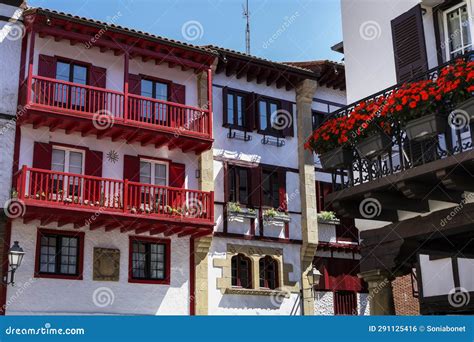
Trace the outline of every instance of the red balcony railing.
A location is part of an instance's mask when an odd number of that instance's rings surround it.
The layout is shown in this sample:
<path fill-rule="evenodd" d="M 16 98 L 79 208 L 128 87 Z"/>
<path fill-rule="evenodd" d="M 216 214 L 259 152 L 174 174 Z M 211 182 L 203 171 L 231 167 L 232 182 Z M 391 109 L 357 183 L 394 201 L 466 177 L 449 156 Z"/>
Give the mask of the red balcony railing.
<path fill-rule="evenodd" d="M 212 138 L 212 123 L 208 109 L 201 108 L 165 101 L 140 96 L 96 87 L 74 83 L 38 76 L 31 76 L 30 91 L 26 90 L 26 104 L 43 109 L 50 109 L 70 112 L 76 114 L 89 116 L 93 119 L 94 115 L 103 114 L 112 116 L 115 122 L 137 126 L 156 127 L 174 133 L 184 134 L 188 133 L 208 138 Z"/>
<path fill-rule="evenodd" d="M 26 203 L 43 204 L 50 206 L 66 207 L 89 209 L 110 213 L 119 212 L 132 215 L 145 216 L 153 218 L 170 218 L 192 222 L 208 223 L 213 224 L 214 220 L 214 205 L 213 192 L 207 192 L 133 182 L 126 180 L 120 180 L 30 168 L 23 166 L 18 177 L 18 198 Z"/>

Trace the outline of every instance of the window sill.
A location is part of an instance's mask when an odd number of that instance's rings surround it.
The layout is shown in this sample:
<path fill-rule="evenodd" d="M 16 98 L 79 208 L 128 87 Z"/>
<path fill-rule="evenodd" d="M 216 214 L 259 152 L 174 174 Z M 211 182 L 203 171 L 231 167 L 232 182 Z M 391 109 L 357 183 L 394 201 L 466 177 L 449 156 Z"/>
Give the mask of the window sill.
<path fill-rule="evenodd" d="M 168 279 L 161 280 L 145 279 L 137 279 L 129 278 L 128 282 L 130 283 L 149 284 L 168 285 L 170 285 L 170 280 Z"/>
<path fill-rule="evenodd" d="M 33 276 L 36 278 L 56 279 L 73 280 L 83 280 L 83 278 L 82 274 L 80 275 L 73 275 L 53 274 L 47 274 L 37 273 Z"/>
<path fill-rule="evenodd" d="M 289 291 L 278 290 L 262 289 L 251 289 L 232 287 L 234 288 L 226 288 L 224 292 L 225 294 L 244 295 L 265 296 L 280 296 L 278 297 L 284 296 L 284 297 L 289 299 L 290 295 Z"/>

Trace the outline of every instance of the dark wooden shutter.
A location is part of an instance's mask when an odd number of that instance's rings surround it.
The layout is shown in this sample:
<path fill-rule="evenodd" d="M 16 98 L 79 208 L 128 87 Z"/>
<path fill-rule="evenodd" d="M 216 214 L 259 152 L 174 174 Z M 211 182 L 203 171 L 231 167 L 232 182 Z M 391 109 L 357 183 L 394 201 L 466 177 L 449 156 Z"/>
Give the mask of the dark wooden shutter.
<path fill-rule="evenodd" d="M 40 54 L 39 56 L 38 69 L 38 75 L 41 76 L 51 78 L 55 78 L 56 76 L 56 60 L 53 56 L 49 56 Z"/>
<path fill-rule="evenodd" d="M 86 150 L 85 159 L 85 166 L 84 170 L 86 175 L 98 177 L 102 177 L 103 159 L 103 152 L 99 151 Z M 95 202 L 100 201 L 101 192 L 103 192 L 101 180 L 95 179 L 86 179 L 84 183 L 84 193 L 85 199 L 91 201 Z"/>
<path fill-rule="evenodd" d="M 353 218 L 344 217 L 340 217 L 340 224 L 336 226 L 336 239 L 339 240 L 345 241 L 358 242 L 358 230 L 355 226 L 355 222 Z"/>
<path fill-rule="evenodd" d="M 250 203 L 252 206 L 257 208 L 261 206 L 261 193 L 262 189 L 261 184 L 261 180 L 262 176 L 261 175 L 262 171 L 261 167 L 253 167 L 250 172 L 251 176 L 250 185 L 251 183 L 250 192 Z"/>
<path fill-rule="evenodd" d="M 395 65 L 398 83 L 405 82 L 413 78 L 421 75 L 428 70 L 428 66 L 421 7 L 422 6 L 418 5 L 408 11 L 397 17 L 391 21 L 393 45 L 394 49 Z"/>
<path fill-rule="evenodd" d="M 246 103 L 245 114 L 245 128 L 249 131 L 253 131 L 255 128 L 255 123 L 256 103 L 255 99 L 256 99 L 255 93 L 248 93 L 245 99 Z"/>
<path fill-rule="evenodd" d="M 186 102 L 186 97 L 185 86 L 180 84 L 172 83 L 170 87 L 170 101 L 173 102 L 181 104 L 185 104 Z"/>
<path fill-rule="evenodd" d="M 282 211 L 286 211 L 287 210 L 286 191 L 286 170 L 283 170 L 279 169 L 278 172 L 279 195 L 279 207 Z"/>
<path fill-rule="evenodd" d="M 294 135 L 294 128 L 293 124 L 294 120 L 293 116 L 293 103 L 289 101 L 282 100 L 281 103 L 282 108 L 281 108 L 284 112 L 280 115 L 284 115 L 286 116 L 288 112 L 290 116 L 287 118 L 281 118 L 286 121 L 282 121 L 285 125 L 283 130 L 282 133 L 284 137 L 293 137 Z"/>
<path fill-rule="evenodd" d="M 92 65 L 89 69 L 89 85 L 102 88 L 106 88 L 106 69 L 101 67 L 93 66 Z"/>
<path fill-rule="evenodd" d="M 228 87 L 223 87 L 222 90 L 222 96 L 223 110 L 222 108 L 223 116 L 223 126 L 225 127 L 229 124 L 228 119 L 228 112 L 227 114 L 228 106 Z"/>
<path fill-rule="evenodd" d="M 169 184 L 171 187 L 184 188 L 185 182 L 185 166 L 184 164 L 176 163 L 170 163 L 169 170 Z"/>
<path fill-rule="evenodd" d="M 133 74 L 129 74 L 129 93 L 137 95 L 141 95 L 141 77 L 138 75 Z"/>
<path fill-rule="evenodd" d="M 140 178 L 140 160 L 138 156 L 124 155 L 124 165 L 123 178 L 133 182 L 139 182 Z"/>
<path fill-rule="evenodd" d="M 34 144 L 33 155 L 33 168 L 43 169 L 45 170 L 49 170 L 51 169 L 52 159 L 52 145 L 48 143 L 35 142 Z"/>

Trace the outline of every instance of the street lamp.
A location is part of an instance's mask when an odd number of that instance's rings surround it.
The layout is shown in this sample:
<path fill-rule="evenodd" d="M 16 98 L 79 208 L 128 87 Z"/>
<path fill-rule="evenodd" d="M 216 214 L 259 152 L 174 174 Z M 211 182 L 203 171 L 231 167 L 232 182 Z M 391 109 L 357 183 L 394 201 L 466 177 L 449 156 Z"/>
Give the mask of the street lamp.
<path fill-rule="evenodd" d="M 309 272 L 308 273 L 308 279 L 310 284 L 314 289 L 314 287 L 319 285 L 322 275 L 320 271 L 315 267 L 313 266 L 312 270 Z"/>
<path fill-rule="evenodd" d="M 14 276 L 15 272 L 17 269 L 21 264 L 24 254 L 25 254 L 23 250 L 19 245 L 18 241 L 14 241 L 14 243 L 8 252 L 8 258 L 10 269 L 11 270 L 7 273 L 11 273 L 10 280 L 8 280 L 8 274 L 6 275 L 4 281 L 2 282 L 6 285 L 12 284 L 10 285 L 14 286 Z"/>

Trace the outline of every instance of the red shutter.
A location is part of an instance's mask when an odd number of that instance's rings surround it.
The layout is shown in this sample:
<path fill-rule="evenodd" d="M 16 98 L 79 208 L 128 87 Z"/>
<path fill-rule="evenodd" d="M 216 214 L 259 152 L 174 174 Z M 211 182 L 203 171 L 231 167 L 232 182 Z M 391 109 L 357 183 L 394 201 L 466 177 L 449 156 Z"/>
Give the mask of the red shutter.
<path fill-rule="evenodd" d="M 89 72 L 89 85 L 102 88 L 106 88 L 106 69 L 101 67 L 93 66 L 91 66 Z"/>
<path fill-rule="evenodd" d="M 228 87 L 223 87 L 222 90 L 222 94 L 223 112 L 223 126 L 225 127 L 229 124 L 228 119 L 228 113 L 227 115 L 228 107 Z"/>
<path fill-rule="evenodd" d="M 33 157 L 33 168 L 35 168 L 47 170 L 51 170 L 52 156 L 52 145 L 48 143 L 35 142 L 34 144 Z"/>
<path fill-rule="evenodd" d="M 54 57 L 40 54 L 39 56 L 38 69 L 38 75 L 41 76 L 51 78 L 55 78 L 56 76 L 56 61 Z"/>
<path fill-rule="evenodd" d="M 256 98 L 255 93 L 248 93 L 245 99 L 246 103 L 245 114 L 245 125 L 247 130 L 252 132 L 255 128 L 255 117 L 256 109 L 255 111 L 256 103 Z"/>
<path fill-rule="evenodd" d="M 287 211 L 286 189 L 286 172 L 287 171 L 279 169 L 281 170 L 278 170 L 278 174 L 279 194 L 279 208 L 283 211 Z"/>
<path fill-rule="evenodd" d="M 251 169 L 250 174 L 251 172 L 251 179 L 250 183 L 251 183 L 250 203 L 253 207 L 257 208 L 261 206 L 261 193 L 262 189 L 261 182 L 261 171 L 262 173 L 261 167 L 256 167 Z"/>
<path fill-rule="evenodd" d="M 124 165 L 123 178 L 133 182 L 139 182 L 140 178 L 140 160 L 138 156 L 124 155 Z"/>
<path fill-rule="evenodd" d="M 141 77 L 138 75 L 133 74 L 129 74 L 129 93 L 137 95 L 141 95 Z"/>
<path fill-rule="evenodd" d="M 171 187 L 184 188 L 185 182 L 185 166 L 184 164 L 174 163 L 170 163 L 169 170 L 169 184 Z"/>
<path fill-rule="evenodd" d="M 172 83 L 170 89 L 170 101 L 173 102 L 181 104 L 185 104 L 186 102 L 186 97 L 185 86 L 180 84 Z"/>
<path fill-rule="evenodd" d="M 52 145 L 48 143 L 35 142 L 33 152 L 33 168 L 35 168 L 47 170 L 51 170 L 52 158 Z M 34 173 L 31 179 L 31 189 L 30 194 L 35 195 L 48 192 L 48 189 L 46 189 L 46 184 L 52 184 L 51 175 Z M 49 176 L 49 180 L 47 179 Z"/>
<path fill-rule="evenodd" d="M 102 177 L 103 152 L 97 151 L 87 150 L 85 157 L 85 175 L 95 176 L 98 177 Z M 102 184 L 101 180 L 96 180 L 86 179 L 84 183 L 84 193 L 85 199 L 91 201 L 95 202 L 100 200 L 100 196 L 102 191 Z"/>
<path fill-rule="evenodd" d="M 285 115 L 289 114 L 289 117 L 282 117 L 280 122 L 285 124 L 282 133 L 284 137 L 292 137 L 294 136 L 293 117 L 293 103 L 288 101 L 286 101 L 282 100 L 281 102 L 283 113 L 281 114 L 287 116 Z"/>
<path fill-rule="evenodd" d="M 39 54 L 38 71 L 38 75 L 44 77 L 55 79 L 56 77 L 56 61 L 55 57 Z M 55 87 L 50 83 L 47 84 L 41 81 L 39 89 L 34 86 L 35 92 L 33 95 L 35 98 L 35 102 L 46 105 L 52 105 L 54 100 L 54 95 Z"/>

